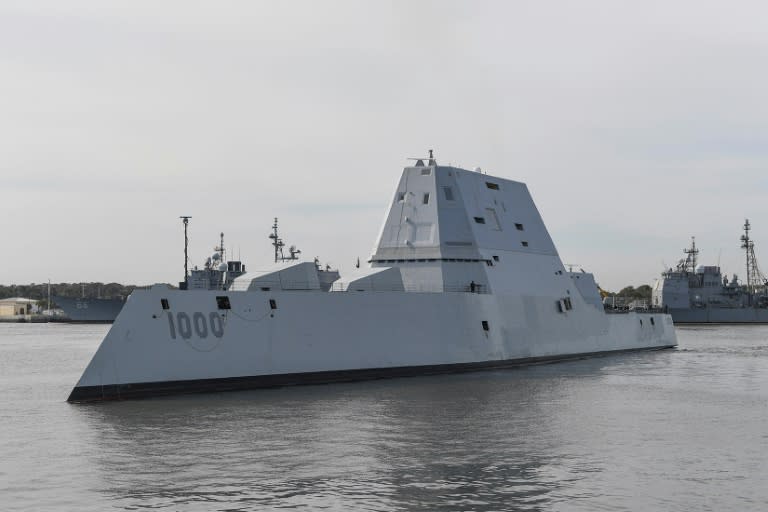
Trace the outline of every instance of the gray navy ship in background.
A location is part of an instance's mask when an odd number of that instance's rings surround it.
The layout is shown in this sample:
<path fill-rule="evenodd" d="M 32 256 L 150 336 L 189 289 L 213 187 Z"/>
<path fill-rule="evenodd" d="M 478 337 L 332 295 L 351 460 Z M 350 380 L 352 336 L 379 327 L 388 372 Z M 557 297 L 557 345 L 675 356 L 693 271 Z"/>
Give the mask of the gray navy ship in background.
<path fill-rule="evenodd" d="M 64 317 L 56 320 L 75 323 L 113 323 L 122 309 L 126 301 L 126 297 L 119 297 L 107 298 L 82 296 L 77 298 L 55 295 L 50 298 L 64 313 Z M 180 288 L 192 290 L 227 290 L 235 278 L 245 273 L 245 266 L 239 261 L 226 261 L 225 256 L 223 233 L 220 233 L 220 244 L 214 248 L 214 254 L 205 261 L 202 270 L 197 267 L 188 272 L 188 281 L 180 283 Z"/>
<path fill-rule="evenodd" d="M 676 267 L 663 272 L 661 278 L 655 281 L 652 292 L 652 305 L 656 308 L 662 308 L 671 315 L 675 324 L 696 323 L 768 323 L 768 281 L 759 268 L 754 250 L 754 243 L 749 234 L 751 227 L 748 219 L 744 225 L 744 233 L 741 237 L 741 248 L 745 250 L 746 268 L 746 281 L 740 282 L 736 273 L 729 278 L 721 274 L 720 266 L 707 266 L 697 265 L 698 250 L 693 237 L 690 248 L 684 250 L 686 257 L 680 260 Z"/>
<path fill-rule="evenodd" d="M 62 321 L 76 323 L 112 323 L 120 312 L 126 300 L 120 297 L 112 298 L 78 297 L 77 298 L 53 295 L 51 299 L 64 313 L 64 317 L 55 317 L 55 321 Z"/>

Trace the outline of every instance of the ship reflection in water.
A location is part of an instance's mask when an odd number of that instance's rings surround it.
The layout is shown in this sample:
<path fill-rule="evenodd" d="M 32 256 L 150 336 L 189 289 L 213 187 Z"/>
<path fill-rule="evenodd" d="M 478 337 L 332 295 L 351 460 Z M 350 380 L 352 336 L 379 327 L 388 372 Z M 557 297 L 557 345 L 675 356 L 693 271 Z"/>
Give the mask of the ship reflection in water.
<path fill-rule="evenodd" d="M 463 374 L 183 396 L 76 406 L 64 402 L 70 383 L 82 370 L 83 360 L 103 338 L 108 326 L 68 324 L 0 324 L 0 403 L 3 429 L 0 438 L 0 493 L 3 511 L 206 510 L 273 510 L 292 508 L 339 510 L 668 510 L 768 510 L 768 492 L 763 482 L 768 440 L 765 435 L 765 409 L 768 399 L 768 326 L 711 326 L 679 328 L 679 349 L 618 355 L 540 366 Z"/>
<path fill-rule="evenodd" d="M 742 366 L 742 354 L 728 362 L 711 342 L 698 350 L 633 354 L 511 370 L 357 383 L 178 397 L 74 408 L 88 435 L 89 455 L 99 476 L 93 484 L 119 508 L 153 507 L 174 509 L 200 506 L 212 510 L 271 510 L 296 507 L 341 510 L 593 510 L 601 508 L 624 510 L 682 509 L 713 492 L 722 506 L 740 508 L 734 494 L 748 500 L 761 492 L 750 467 L 765 454 L 765 438 L 759 439 L 760 412 L 746 412 L 755 398 L 766 398 L 767 385 L 755 365 L 766 367 L 767 349 L 750 369 Z M 720 369 L 703 371 L 695 363 L 718 357 Z M 729 414 L 722 413 L 722 393 L 728 394 Z M 731 357 L 749 347 L 728 348 Z M 749 391 L 738 380 L 752 383 Z M 706 487 L 691 482 L 710 481 Z"/>

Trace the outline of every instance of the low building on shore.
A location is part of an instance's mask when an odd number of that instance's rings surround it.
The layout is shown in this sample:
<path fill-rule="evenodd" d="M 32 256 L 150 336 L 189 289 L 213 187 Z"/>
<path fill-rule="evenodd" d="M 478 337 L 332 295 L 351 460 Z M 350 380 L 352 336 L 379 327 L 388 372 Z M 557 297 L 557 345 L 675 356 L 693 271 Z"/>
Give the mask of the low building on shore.
<path fill-rule="evenodd" d="M 8 318 L 32 315 L 36 308 L 36 301 L 32 299 L 16 297 L 12 298 L 0 299 L 0 317 Z"/>

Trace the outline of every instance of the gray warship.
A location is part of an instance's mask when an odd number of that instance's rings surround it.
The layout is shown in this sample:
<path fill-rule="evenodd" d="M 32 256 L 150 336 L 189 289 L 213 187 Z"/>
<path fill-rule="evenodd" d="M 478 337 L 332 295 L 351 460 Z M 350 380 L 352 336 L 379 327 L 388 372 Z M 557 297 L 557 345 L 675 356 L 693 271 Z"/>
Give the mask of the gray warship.
<path fill-rule="evenodd" d="M 685 257 L 679 261 L 676 267 L 663 272 L 661 278 L 655 281 L 652 292 L 652 307 L 662 309 L 670 314 L 675 324 L 702 323 L 732 324 L 768 323 L 768 280 L 760 270 L 754 250 L 754 242 L 750 237 L 751 226 L 747 218 L 743 227 L 744 233 L 741 237 L 741 248 L 745 250 L 746 278 L 742 283 L 734 273 L 729 280 L 728 275 L 723 275 L 719 266 L 710 266 L 698 265 L 699 250 L 693 237 L 689 248 L 683 250 Z"/>
<path fill-rule="evenodd" d="M 185 224 L 185 281 L 179 283 L 179 288 L 187 290 L 227 290 L 235 278 L 245 273 L 245 265 L 240 261 L 233 260 L 227 261 L 224 245 L 224 233 L 220 233 L 220 244 L 215 247 L 213 255 L 207 258 L 202 268 L 195 267 L 188 272 L 186 268 L 186 246 L 187 242 L 186 229 L 189 217 Z M 53 302 L 63 311 L 65 316 L 55 321 L 74 323 L 113 323 L 125 304 L 127 298 L 121 297 L 104 298 L 98 297 L 88 297 L 84 295 L 78 298 L 55 295 L 51 297 Z M 282 241 L 277 239 L 280 251 L 282 258 Z M 292 252 L 291 257 L 295 258 L 295 249 L 291 247 Z M 277 219 L 275 219 L 275 234 L 277 227 Z M 291 258 L 283 257 L 284 261 Z"/>

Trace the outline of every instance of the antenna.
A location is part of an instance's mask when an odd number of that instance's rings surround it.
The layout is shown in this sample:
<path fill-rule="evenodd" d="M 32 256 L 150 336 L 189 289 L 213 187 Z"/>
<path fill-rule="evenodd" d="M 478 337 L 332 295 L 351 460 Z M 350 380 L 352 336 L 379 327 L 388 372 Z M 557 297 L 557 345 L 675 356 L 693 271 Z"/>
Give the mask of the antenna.
<path fill-rule="evenodd" d="M 181 218 L 184 226 L 184 275 L 183 288 L 185 291 L 188 287 L 188 226 L 189 220 L 193 217 L 189 216 L 182 216 L 178 217 Z"/>
<path fill-rule="evenodd" d="M 684 265 L 684 270 L 688 270 L 690 267 L 690 272 L 694 273 L 696 271 L 697 255 L 699 254 L 699 250 L 696 247 L 695 240 L 695 236 L 691 236 L 691 247 L 688 249 L 684 249 L 683 251 L 686 255 L 686 259 Z"/>
<path fill-rule="evenodd" d="M 274 247 L 274 260 L 276 264 L 278 261 L 297 260 L 300 258 L 296 256 L 302 252 L 294 245 L 290 245 L 289 250 L 290 256 L 286 257 L 283 252 L 283 248 L 285 245 L 284 241 L 279 237 L 278 230 L 278 219 L 274 217 L 274 223 L 272 227 L 273 231 L 268 237 L 272 240 L 272 244 Z"/>
<path fill-rule="evenodd" d="M 214 250 L 218 252 L 220 256 L 220 261 L 223 262 L 225 261 L 225 257 L 224 238 L 224 234 L 222 231 L 220 234 L 220 243 L 218 247 L 214 247 Z"/>
<path fill-rule="evenodd" d="M 277 263 L 279 256 L 282 252 L 282 248 L 284 245 L 283 241 L 279 238 L 278 233 L 278 218 L 274 217 L 274 223 L 272 227 L 273 231 L 269 236 L 270 239 L 272 239 L 272 244 L 274 247 L 274 262 Z"/>

